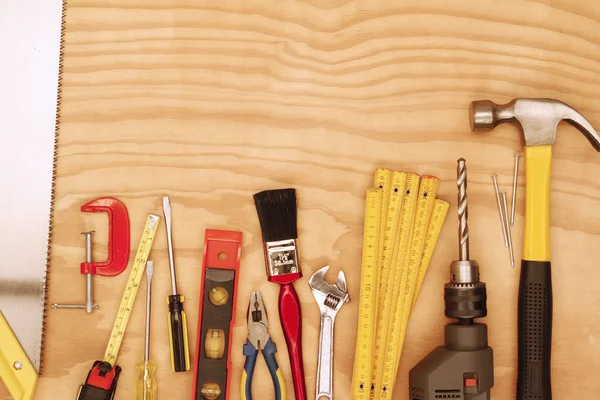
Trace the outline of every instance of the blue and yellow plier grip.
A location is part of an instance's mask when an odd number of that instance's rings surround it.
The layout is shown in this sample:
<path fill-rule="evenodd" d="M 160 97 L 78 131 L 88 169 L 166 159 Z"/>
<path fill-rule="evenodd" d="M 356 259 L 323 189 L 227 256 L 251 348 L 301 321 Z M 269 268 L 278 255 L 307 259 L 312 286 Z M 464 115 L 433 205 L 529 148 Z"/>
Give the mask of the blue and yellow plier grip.
<path fill-rule="evenodd" d="M 262 350 L 262 353 L 273 381 L 276 400 L 286 400 L 286 384 L 281 370 L 279 367 L 275 357 L 277 351 L 275 343 L 269 339 Z M 246 357 L 244 369 L 242 373 L 241 396 L 241 400 L 252 400 L 251 388 L 253 375 L 259 351 L 248 339 L 243 348 L 243 353 Z"/>
<path fill-rule="evenodd" d="M 272 341 L 268 332 L 268 324 L 267 315 L 260 292 L 253 292 L 251 296 L 248 313 L 248 338 L 243 348 L 243 353 L 246 357 L 241 382 L 241 400 L 252 400 L 252 384 L 253 376 L 259 351 L 261 350 L 271 376 L 273 382 L 276 400 L 286 400 L 286 387 L 284 378 L 275 357 L 277 350 L 275 343 Z"/>

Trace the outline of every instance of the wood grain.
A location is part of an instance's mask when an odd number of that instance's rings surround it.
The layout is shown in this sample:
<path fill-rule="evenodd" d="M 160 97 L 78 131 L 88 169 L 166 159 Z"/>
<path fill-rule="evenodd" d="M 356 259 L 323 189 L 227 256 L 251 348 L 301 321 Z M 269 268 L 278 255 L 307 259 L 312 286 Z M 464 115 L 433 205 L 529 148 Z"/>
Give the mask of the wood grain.
<path fill-rule="evenodd" d="M 436 175 L 442 180 L 439 196 L 453 204 L 411 321 L 398 378 L 395 399 L 406 399 L 409 368 L 443 341 L 443 288 L 450 262 L 457 257 L 455 207 L 455 159 L 465 156 L 469 169 L 471 255 L 480 262 L 483 280 L 488 283 L 490 342 L 495 351 L 495 399 L 514 398 L 516 379 L 516 309 L 519 268 L 511 269 L 502 239 L 490 174 L 496 172 L 504 189 L 510 190 L 513 154 L 522 150 L 517 129 L 505 125 L 486 135 L 472 134 L 468 124 L 469 101 L 486 97 L 502 103 L 514 97 L 555 97 L 572 104 L 600 128 L 600 3 L 561 0 L 451 1 L 328 1 L 68 0 L 53 238 L 48 302 L 83 299 L 84 282 L 78 271 L 85 252 L 81 230 L 95 229 L 95 260 L 106 255 L 106 217 L 79 213 L 80 204 L 97 196 L 112 195 L 124 201 L 129 209 L 134 250 L 148 212 L 161 214 L 161 195 L 171 195 L 179 283 L 190 321 L 191 342 L 195 343 L 202 246 L 205 228 L 237 229 L 245 233 L 232 353 L 231 399 L 238 399 L 247 302 L 251 291 L 262 290 L 269 313 L 271 335 L 279 347 L 278 360 L 291 388 L 288 358 L 277 314 L 277 286 L 266 282 L 259 227 L 250 195 L 262 189 L 292 186 L 298 188 L 301 255 L 305 277 L 296 287 L 303 305 L 305 364 L 309 395 L 314 395 L 319 313 L 305 278 L 328 263 L 333 278 L 341 268 L 346 272 L 351 296 L 358 300 L 364 192 L 376 167 L 383 166 Z M 553 390 L 555 398 L 595 398 L 600 388 L 600 317 L 596 306 L 600 301 L 597 255 L 600 242 L 600 157 L 577 130 L 562 125 L 555 151 L 552 187 L 552 241 L 554 272 Z M 73 399 L 94 360 L 102 357 L 127 274 L 113 278 L 98 277 L 95 282 L 100 311 L 89 316 L 82 312 L 48 310 L 44 372 L 36 399 Z M 170 373 L 166 322 L 169 281 L 165 234 L 161 229 L 152 254 L 156 270 L 152 356 L 157 362 L 160 398 L 191 399 L 192 373 Z M 349 399 L 358 301 L 353 301 L 339 313 L 336 325 L 335 398 Z M 118 361 L 124 369 L 116 399 L 134 397 L 135 364 L 143 355 L 143 306 L 137 302 Z M 274 398 L 266 366 L 259 361 L 253 392 L 262 399 Z M 516 257 L 521 255 L 525 187 L 521 178 L 514 238 Z"/>

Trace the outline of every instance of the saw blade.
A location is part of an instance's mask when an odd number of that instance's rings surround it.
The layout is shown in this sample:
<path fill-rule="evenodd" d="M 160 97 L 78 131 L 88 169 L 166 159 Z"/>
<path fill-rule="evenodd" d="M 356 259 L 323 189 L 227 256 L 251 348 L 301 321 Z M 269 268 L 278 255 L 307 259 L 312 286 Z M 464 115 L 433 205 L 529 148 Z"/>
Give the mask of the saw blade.
<path fill-rule="evenodd" d="M 3 135 L 0 150 L 0 187 L 4 188 L 0 199 L 0 212 L 3 231 L 0 246 L 3 262 L 0 268 L 0 309 L 33 365 L 40 372 L 43 346 L 46 282 L 54 191 L 54 181 L 56 160 L 57 128 L 60 79 L 59 73 L 62 57 L 64 5 L 60 0 L 32 0 L 26 1 L 0 2 L 0 52 L 3 56 L 0 65 L 0 81 L 2 104 L 0 111 L 0 131 Z"/>

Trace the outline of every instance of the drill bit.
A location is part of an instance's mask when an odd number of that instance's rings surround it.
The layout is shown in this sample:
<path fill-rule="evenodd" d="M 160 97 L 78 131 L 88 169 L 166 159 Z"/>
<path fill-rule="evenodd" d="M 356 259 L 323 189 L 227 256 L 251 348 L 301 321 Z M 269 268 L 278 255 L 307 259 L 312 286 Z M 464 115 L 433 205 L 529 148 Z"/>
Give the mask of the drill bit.
<path fill-rule="evenodd" d="M 477 261 L 470 259 L 469 242 L 468 211 L 467 184 L 467 171 L 466 162 L 464 158 L 457 159 L 457 176 L 458 200 L 457 214 L 459 221 L 458 241 L 459 245 L 459 259 L 455 261 L 451 264 L 450 282 L 449 284 L 452 290 L 462 290 L 452 286 L 455 284 L 475 284 L 479 283 L 479 273 Z"/>
<path fill-rule="evenodd" d="M 464 158 L 460 158 L 457 162 L 457 176 L 458 198 L 459 237 L 459 260 L 464 261 L 469 260 L 469 239 L 468 216 L 467 180 L 467 173 L 466 162 Z"/>

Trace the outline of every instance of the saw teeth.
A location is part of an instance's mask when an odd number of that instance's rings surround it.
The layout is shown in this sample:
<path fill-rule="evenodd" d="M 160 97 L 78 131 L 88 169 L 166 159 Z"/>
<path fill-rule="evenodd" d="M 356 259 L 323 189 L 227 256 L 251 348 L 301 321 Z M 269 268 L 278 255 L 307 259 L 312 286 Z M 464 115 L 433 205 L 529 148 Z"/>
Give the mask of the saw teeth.
<path fill-rule="evenodd" d="M 44 279 L 42 293 L 43 312 L 42 321 L 42 329 L 39 360 L 39 375 L 43 374 L 46 325 L 46 316 L 48 304 L 47 300 L 49 277 L 49 269 L 50 265 L 53 230 L 54 205 L 56 190 L 56 175 L 60 126 L 62 89 L 64 51 L 65 43 L 65 28 L 68 0 L 63 0 L 62 5 L 61 18 L 59 60 L 57 99 L 57 105 L 55 125 L 52 174 L 50 214 L 46 263 L 46 273 Z"/>

